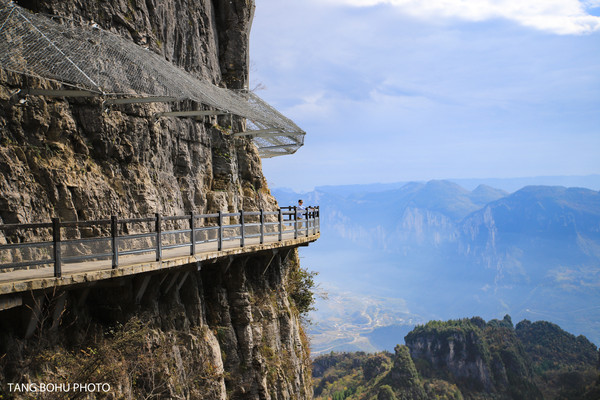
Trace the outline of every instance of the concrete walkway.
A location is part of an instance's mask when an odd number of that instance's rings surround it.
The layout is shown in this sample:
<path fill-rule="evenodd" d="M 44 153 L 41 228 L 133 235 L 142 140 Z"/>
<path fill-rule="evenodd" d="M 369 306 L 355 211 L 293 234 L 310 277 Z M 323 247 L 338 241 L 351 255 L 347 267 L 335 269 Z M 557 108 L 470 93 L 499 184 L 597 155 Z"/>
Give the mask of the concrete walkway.
<path fill-rule="evenodd" d="M 72 285 L 131 275 L 196 263 L 199 269 L 203 262 L 214 262 L 220 258 L 253 253 L 268 250 L 276 251 L 277 249 L 305 245 L 318 239 L 319 233 L 312 235 L 312 228 L 309 237 L 301 236 L 294 240 L 294 231 L 283 232 L 282 241 L 278 241 L 278 235 L 265 236 L 263 245 L 258 237 L 245 239 L 245 246 L 241 248 L 239 239 L 223 241 L 222 250 L 218 251 L 217 242 L 201 243 L 196 244 L 196 255 L 190 255 L 190 246 L 172 249 L 162 250 L 162 261 L 156 261 L 156 251 L 150 248 L 147 253 L 119 256 L 119 268 L 112 269 L 112 258 L 102 260 L 73 263 L 62 263 L 62 277 L 54 278 L 54 265 L 43 266 L 36 269 L 21 269 L 8 272 L 0 272 L 0 295 L 4 295 L 48 288 Z"/>

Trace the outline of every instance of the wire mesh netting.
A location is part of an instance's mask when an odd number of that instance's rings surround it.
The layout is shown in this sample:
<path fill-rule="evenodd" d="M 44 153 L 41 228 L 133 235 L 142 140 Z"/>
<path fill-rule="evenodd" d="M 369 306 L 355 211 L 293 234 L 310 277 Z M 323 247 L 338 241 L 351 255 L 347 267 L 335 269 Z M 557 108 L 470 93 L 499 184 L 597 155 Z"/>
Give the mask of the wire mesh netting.
<path fill-rule="evenodd" d="M 10 1 L 0 0 L 0 66 L 4 69 L 22 74 L 53 80 L 104 96 L 153 97 L 169 97 L 180 101 L 189 100 L 212 107 L 217 110 L 246 118 L 249 131 L 245 133 L 252 136 L 261 156 L 265 158 L 293 153 L 303 145 L 305 133 L 293 122 L 284 116 L 253 93 L 246 91 L 236 91 L 219 87 L 209 82 L 201 80 L 170 63 L 160 56 L 117 35 L 99 28 L 96 24 L 83 24 L 72 20 L 32 13 Z"/>

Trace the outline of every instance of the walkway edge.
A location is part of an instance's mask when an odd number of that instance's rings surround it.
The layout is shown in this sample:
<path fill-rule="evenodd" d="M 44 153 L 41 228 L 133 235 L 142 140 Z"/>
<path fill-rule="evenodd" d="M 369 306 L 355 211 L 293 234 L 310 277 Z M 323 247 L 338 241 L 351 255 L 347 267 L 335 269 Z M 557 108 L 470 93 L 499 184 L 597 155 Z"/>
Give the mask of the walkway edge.
<path fill-rule="evenodd" d="M 216 260 L 223 257 L 245 255 L 267 250 L 301 246 L 315 241 L 320 237 L 319 233 L 309 236 L 262 244 L 248 245 L 242 248 L 235 248 L 199 253 L 194 256 L 188 256 L 166 259 L 159 261 L 148 262 L 126 265 L 115 269 L 107 268 L 98 270 L 67 274 L 59 278 L 53 277 L 36 278 L 0 283 L 0 295 L 15 294 L 39 290 L 89 283 L 113 278 L 129 276 L 188 265 L 210 260 Z"/>

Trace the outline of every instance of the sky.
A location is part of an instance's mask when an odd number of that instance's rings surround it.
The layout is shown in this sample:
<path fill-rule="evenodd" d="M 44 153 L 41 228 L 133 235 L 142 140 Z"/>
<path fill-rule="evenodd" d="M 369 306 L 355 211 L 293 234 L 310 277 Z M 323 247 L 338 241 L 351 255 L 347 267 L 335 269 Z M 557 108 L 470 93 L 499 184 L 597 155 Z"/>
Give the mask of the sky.
<path fill-rule="evenodd" d="M 250 41 L 250 88 L 307 132 L 304 145 L 296 154 L 263 160 L 263 170 L 270 186 L 305 191 L 315 186 L 456 178 L 505 178 L 529 176 L 585 175 L 600 173 L 600 0 L 302 0 L 257 0 Z"/>

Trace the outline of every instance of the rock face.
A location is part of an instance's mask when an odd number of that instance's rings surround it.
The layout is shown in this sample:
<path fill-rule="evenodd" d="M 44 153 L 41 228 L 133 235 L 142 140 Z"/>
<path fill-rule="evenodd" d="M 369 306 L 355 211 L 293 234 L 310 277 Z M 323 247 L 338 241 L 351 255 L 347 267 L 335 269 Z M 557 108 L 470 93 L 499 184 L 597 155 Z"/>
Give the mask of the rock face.
<path fill-rule="evenodd" d="M 503 321 L 493 320 L 487 323 L 479 317 L 444 322 L 432 321 L 411 331 L 405 338 L 406 344 L 421 376 L 445 380 L 457 385 L 464 394 L 473 393 L 493 394 L 497 399 L 543 399 L 542 394 L 534 382 L 534 377 L 532 364 L 516 334 L 510 317 L 506 316 Z"/>
<path fill-rule="evenodd" d="M 41 300 L 45 309 L 58 302 L 65 305 L 60 325 L 46 326 L 43 319 L 35 339 L 19 340 L 21 307 L 2 312 L 1 381 L 29 382 L 35 377 L 81 379 L 83 374 L 93 381 L 111 381 L 113 398 L 140 398 L 152 395 L 162 398 L 226 399 L 311 399 L 308 345 L 286 285 L 290 271 L 299 267 L 295 250 L 284 260 L 279 253 L 266 270 L 271 253 L 203 267 L 201 271 L 193 270 L 152 275 L 145 283 L 142 277 L 112 285 L 45 295 Z M 223 121 L 211 116 L 203 120 L 164 118 L 153 120 L 153 113 L 175 109 L 178 105 L 154 104 L 115 106 L 106 113 L 100 101 L 29 96 L 24 104 L 10 97 L 18 88 L 57 87 L 52 83 L 0 70 L 0 223 L 48 221 L 52 216 L 67 220 L 146 216 L 156 212 L 168 215 L 277 208 L 277 204 L 267 187 L 256 148 L 249 139 L 231 137 L 219 126 L 228 123 L 242 127 L 243 121 Z M 254 5 L 252 1 L 116 0 L 96 2 L 69 0 L 59 2 L 22 0 L 17 3 L 33 11 L 64 16 L 77 20 L 91 21 L 157 53 L 197 77 L 223 87 L 242 88 L 248 84 L 248 38 Z M 10 242 L 24 240 L 20 237 L 7 236 L 0 239 Z"/>
<path fill-rule="evenodd" d="M 482 339 L 475 329 L 454 329 L 450 328 L 441 332 L 433 331 L 418 336 L 411 333 L 410 338 L 407 342 L 413 359 L 421 360 L 421 364 L 429 365 L 444 374 L 455 377 L 458 381 L 462 381 L 464 385 L 489 391 L 493 388 L 492 376 L 489 366 L 489 354 L 483 346 Z"/>
<path fill-rule="evenodd" d="M 125 216 L 147 215 L 156 212 L 173 215 L 191 211 L 208 212 L 275 208 L 275 201 L 270 195 L 261 171 L 260 160 L 250 139 L 233 138 L 218 128 L 219 121 L 213 117 L 201 121 L 171 118 L 152 119 L 153 114 L 176 106 L 162 104 L 118 106 L 106 113 L 97 101 L 30 96 L 24 104 L 11 100 L 10 94 L 20 88 L 53 86 L 52 84 L 0 70 L 0 217 L 4 223 L 48 220 L 52 215 L 68 220 L 104 217 L 114 214 Z M 252 3 L 241 2 L 131 1 L 85 2 L 74 1 L 60 2 L 20 2 L 34 10 L 95 22 L 161 54 L 170 61 L 198 77 L 219 85 L 230 85 L 237 89 L 247 83 L 247 43 Z"/>
<path fill-rule="evenodd" d="M 37 332 L 30 340 L 23 340 L 20 335 L 23 310 L 17 308 L 1 312 L 0 381 L 28 383 L 61 382 L 72 383 L 81 381 L 111 384 L 110 398 L 140 399 L 151 395 L 157 398 L 218 399 L 312 399 L 308 345 L 294 305 L 290 300 L 290 273 L 299 266 L 295 250 L 276 255 L 266 271 L 265 266 L 272 253 L 203 266 L 198 272 L 196 266 L 178 271 L 165 272 L 58 293 L 47 293 L 26 306 L 33 308 L 39 303 L 42 314 Z M 54 321 L 55 310 L 60 310 L 60 318 Z M 6 387 L 0 387 L 0 394 L 9 392 Z"/>

